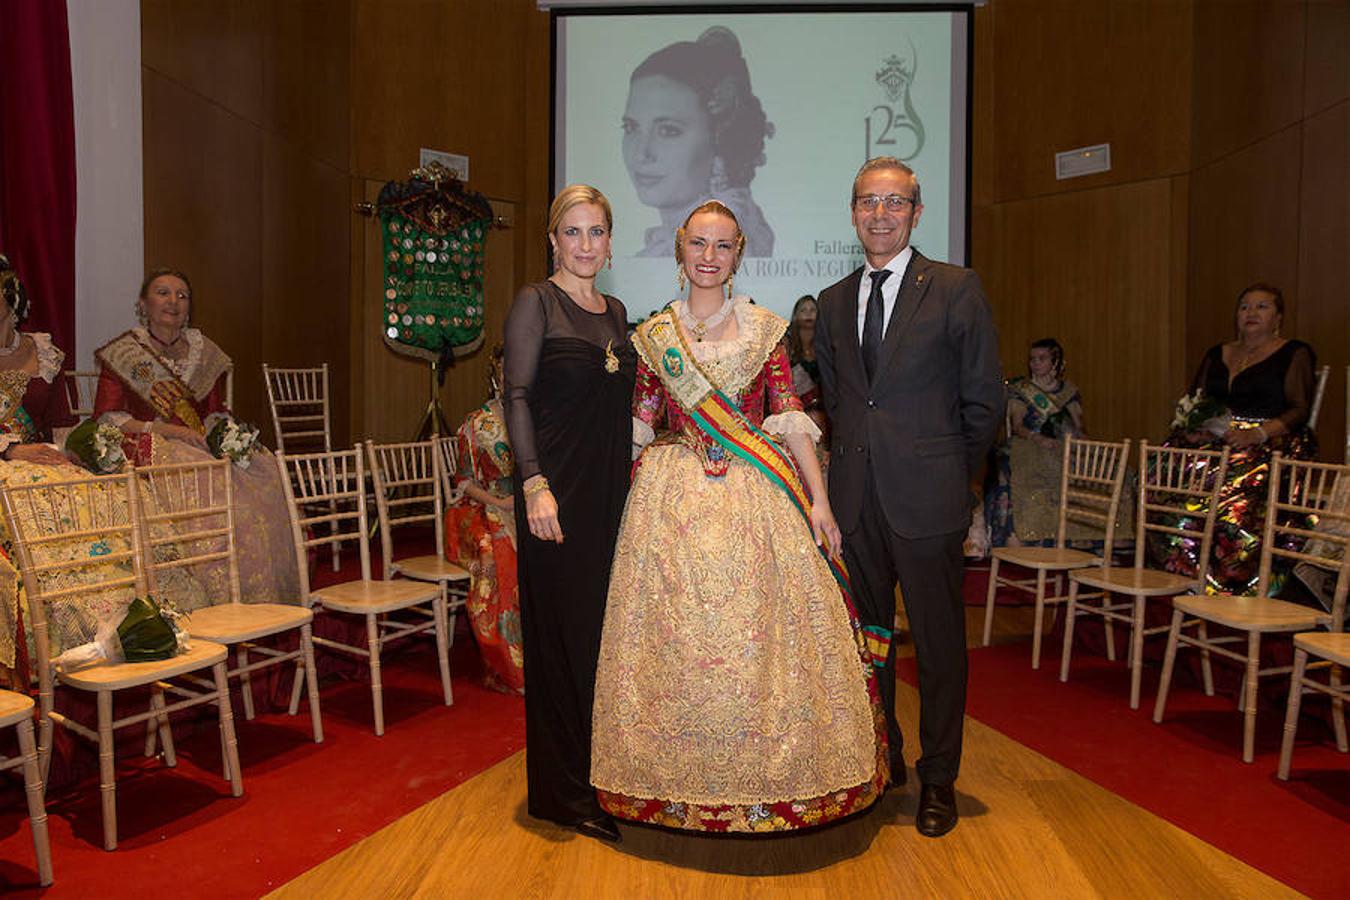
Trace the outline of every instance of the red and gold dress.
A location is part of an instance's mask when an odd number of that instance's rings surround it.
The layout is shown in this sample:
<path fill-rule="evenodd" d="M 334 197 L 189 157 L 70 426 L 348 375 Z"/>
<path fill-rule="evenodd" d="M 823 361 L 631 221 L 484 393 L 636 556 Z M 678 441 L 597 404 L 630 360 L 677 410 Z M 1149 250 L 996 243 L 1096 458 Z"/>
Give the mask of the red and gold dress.
<path fill-rule="evenodd" d="M 445 557 L 471 572 L 472 582 L 466 606 L 480 653 L 489 674 L 489 685 L 520 694 L 524 689 L 523 654 L 517 574 L 517 556 L 514 513 L 509 509 L 486 506 L 463 492 L 469 482 L 499 497 L 513 497 L 512 478 L 513 458 L 499 400 L 493 398 L 468 416 L 454 438 L 457 458 L 456 487 L 459 496 L 445 512 Z"/>
<path fill-rule="evenodd" d="M 186 328 L 181 332 L 190 349 L 183 359 L 173 360 L 160 354 L 146 329 L 137 326 L 95 351 L 100 373 L 93 415 L 108 425 L 120 426 L 130 419 L 183 425 L 203 434 L 210 432 L 218 416 L 229 414 L 224 402 L 229 357 L 197 329 Z M 270 451 L 258 445 L 247 468 L 234 467 L 235 531 L 241 591 L 243 602 L 299 603 L 300 592 L 294 545 L 283 490 L 275 460 Z M 123 446 L 128 460 L 136 465 L 199 463 L 210 459 L 208 452 L 185 442 L 154 433 L 126 435 Z"/>
<path fill-rule="evenodd" d="M 636 443 L 645 444 L 629 495 L 612 571 L 595 693 L 591 775 L 603 808 L 617 817 L 689 830 L 755 832 L 783 831 L 823 824 L 868 807 L 886 785 L 884 726 L 869 662 L 838 584 L 799 509 L 760 470 L 710 437 L 666 388 L 658 371 L 663 359 L 650 359 L 637 338 L 640 358 L 634 405 Z M 782 318 L 737 297 L 735 340 L 689 344 L 683 348 L 712 385 L 733 401 L 751 425 L 772 437 L 794 432 L 819 435 L 793 392 Z"/>

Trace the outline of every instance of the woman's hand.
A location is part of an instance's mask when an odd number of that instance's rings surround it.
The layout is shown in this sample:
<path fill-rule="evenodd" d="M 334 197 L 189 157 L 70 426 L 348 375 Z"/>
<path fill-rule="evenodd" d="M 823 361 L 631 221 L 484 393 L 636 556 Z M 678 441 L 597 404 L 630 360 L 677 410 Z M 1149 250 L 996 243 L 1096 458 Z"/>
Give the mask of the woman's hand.
<path fill-rule="evenodd" d="M 558 505 L 550 489 L 545 488 L 531 493 L 527 493 L 526 500 L 528 525 L 531 533 L 538 539 L 563 544 L 564 536 L 558 518 Z"/>
<path fill-rule="evenodd" d="M 1239 449 L 1259 445 L 1265 442 L 1266 436 L 1260 428 L 1230 429 L 1223 436 L 1225 442 L 1235 449 Z"/>
<path fill-rule="evenodd" d="M 163 423 L 156 423 L 152 432 L 163 437 L 187 443 L 204 451 L 208 449 L 205 436 L 186 426 Z"/>
<path fill-rule="evenodd" d="M 21 444 L 11 444 L 5 453 L 5 458 L 14 461 L 21 460 L 30 463 L 48 465 L 75 465 L 63 452 L 45 444 Z"/>
<path fill-rule="evenodd" d="M 819 500 L 812 505 L 810 516 L 812 529 L 817 545 L 825 547 L 832 558 L 837 558 L 842 550 L 842 536 L 827 499 L 822 496 Z"/>

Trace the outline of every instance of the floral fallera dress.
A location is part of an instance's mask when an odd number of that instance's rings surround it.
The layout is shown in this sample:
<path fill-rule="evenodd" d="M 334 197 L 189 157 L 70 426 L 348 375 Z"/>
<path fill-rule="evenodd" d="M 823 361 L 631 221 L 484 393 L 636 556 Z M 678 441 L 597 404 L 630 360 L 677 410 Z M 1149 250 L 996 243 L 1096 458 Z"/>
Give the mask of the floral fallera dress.
<path fill-rule="evenodd" d="M 489 685 L 508 692 L 522 693 L 524 689 L 523 657 L 517 577 L 517 557 L 514 513 L 508 510 L 485 506 L 462 491 L 469 481 L 499 496 L 513 496 L 512 472 L 514 462 L 499 400 L 493 398 L 468 416 L 455 435 L 457 496 L 445 512 L 445 558 L 466 568 L 473 576 L 466 606 L 483 662 L 487 668 Z"/>
<path fill-rule="evenodd" d="M 870 662 L 842 593 L 798 508 L 762 472 L 709 437 L 665 388 L 651 360 L 640 354 L 634 409 L 636 442 L 645 445 L 628 499 L 611 577 L 596 687 L 591 777 L 606 811 L 625 819 L 697 831 L 778 832 L 823 824 L 869 807 L 886 785 L 885 731 Z M 773 437 L 794 432 L 819 434 L 793 392 L 782 319 L 738 297 L 736 339 L 688 345 L 696 364 L 755 428 Z"/>

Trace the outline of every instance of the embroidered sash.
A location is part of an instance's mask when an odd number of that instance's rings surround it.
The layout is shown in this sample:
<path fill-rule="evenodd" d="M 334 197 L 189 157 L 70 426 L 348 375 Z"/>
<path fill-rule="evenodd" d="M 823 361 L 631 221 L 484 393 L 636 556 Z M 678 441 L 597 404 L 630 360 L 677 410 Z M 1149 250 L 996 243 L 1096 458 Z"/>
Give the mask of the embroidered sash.
<path fill-rule="evenodd" d="M 31 418 L 21 404 L 29 381 L 32 376 L 21 370 L 9 370 L 0 373 L 0 434 L 16 435 L 26 442 L 36 439 L 37 434 L 36 427 Z"/>
<path fill-rule="evenodd" d="M 95 355 L 98 361 L 109 368 L 121 381 L 166 420 L 175 418 L 199 433 L 204 433 L 204 425 L 192 403 L 193 390 L 179 378 L 167 362 L 133 332 L 128 331 L 99 349 Z"/>
<path fill-rule="evenodd" d="M 667 308 L 651 317 L 636 329 L 633 342 L 649 366 L 656 372 L 667 392 L 699 428 L 726 451 L 749 463 L 790 498 L 811 533 L 810 502 L 792 457 L 747 418 L 739 408 L 702 369 L 684 341 L 671 311 Z M 825 547 L 817 546 L 836 581 L 857 634 L 857 615 L 848 574 L 842 561 L 830 557 Z M 875 636 L 869 633 L 866 640 L 859 639 L 861 648 L 871 655 Z M 886 658 L 884 652 L 880 658 L 882 665 Z"/>

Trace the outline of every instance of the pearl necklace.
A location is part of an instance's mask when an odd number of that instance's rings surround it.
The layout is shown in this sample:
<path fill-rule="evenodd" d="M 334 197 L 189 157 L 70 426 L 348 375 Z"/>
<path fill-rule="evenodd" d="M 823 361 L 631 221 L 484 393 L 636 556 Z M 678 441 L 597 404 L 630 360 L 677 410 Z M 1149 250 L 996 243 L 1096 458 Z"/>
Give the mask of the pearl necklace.
<path fill-rule="evenodd" d="M 697 342 L 702 342 L 708 333 L 722 324 L 731 312 L 734 306 L 732 298 L 727 298 L 716 312 L 704 318 L 700 319 L 692 315 L 687 301 L 682 301 L 678 307 L 679 319 L 688 331 L 693 334 Z"/>

